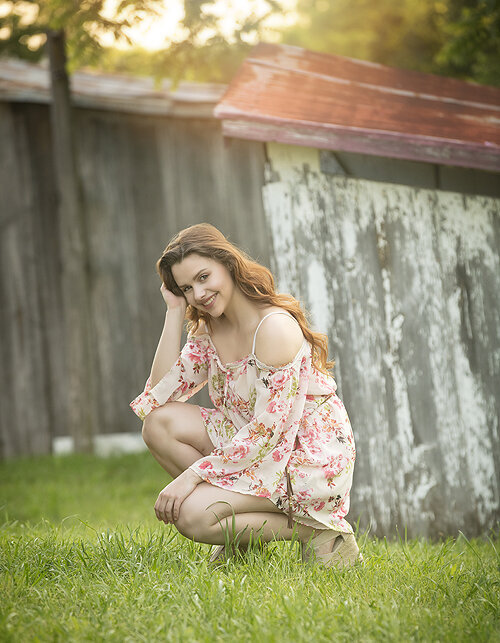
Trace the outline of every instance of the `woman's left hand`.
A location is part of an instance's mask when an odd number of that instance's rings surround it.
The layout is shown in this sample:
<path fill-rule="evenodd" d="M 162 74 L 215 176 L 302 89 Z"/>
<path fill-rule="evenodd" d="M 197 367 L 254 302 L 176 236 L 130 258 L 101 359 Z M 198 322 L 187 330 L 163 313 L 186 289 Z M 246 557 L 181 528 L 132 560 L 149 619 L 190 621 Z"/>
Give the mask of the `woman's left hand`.
<path fill-rule="evenodd" d="M 202 480 L 193 470 L 187 469 L 163 489 L 160 493 L 154 507 L 156 515 L 158 520 L 162 521 L 166 524 L 175 522 L 179 517 L 180 508 L 184 500 L 193 492 L 195 488 Z"/>

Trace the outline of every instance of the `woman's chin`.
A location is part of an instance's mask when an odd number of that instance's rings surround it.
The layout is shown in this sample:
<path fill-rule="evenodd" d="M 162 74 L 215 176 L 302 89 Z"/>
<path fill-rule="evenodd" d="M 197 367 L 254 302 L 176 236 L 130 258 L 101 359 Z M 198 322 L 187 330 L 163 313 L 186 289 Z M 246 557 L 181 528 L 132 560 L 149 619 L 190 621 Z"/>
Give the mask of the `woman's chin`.
<path fill-rule="evenodd" d="M 221 307 L 217 306 L 211 307 L 213 308 L 208 309 L 202 306 L 198 306 L 195 308 L 201 312 L 208 315 L 213 318 L 217 318 L 220 317 L 223 312 L 223 310 Z"/>
<path fill-rule="evenodd" d="M 212 318 L 216 318 L 220 317 L 223 311 L 219 309 L 215 310 L 212 310 L 206 311 Z"/>
<path fill-rule="evenodd" d="M 223 307 L 219 299 L 219 295 L 217 294 L 211 305 L 207 307 L 205 306 L 201 307 L 201 311 L 202 310 L 209 315 L 214 318 L 220 317 L 223 312 Z"/>

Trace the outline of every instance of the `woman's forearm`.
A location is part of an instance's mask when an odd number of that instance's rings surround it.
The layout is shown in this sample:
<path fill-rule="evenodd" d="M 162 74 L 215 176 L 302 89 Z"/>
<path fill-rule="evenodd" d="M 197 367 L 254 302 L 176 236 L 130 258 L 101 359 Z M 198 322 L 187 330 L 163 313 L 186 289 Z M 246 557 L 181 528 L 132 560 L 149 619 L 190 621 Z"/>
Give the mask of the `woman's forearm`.
<path fill-rule="evenodd" d="M 180 345 L 185 314 L 185 308 L 181 307 L 177 307 L 168 310 L 165 316 L 165 320 L 161 336 L 157 347 L 152 366 L 151 373 L 151 387 L 154 387 L 172 367 L 178 359 L 180 352 Z"/>

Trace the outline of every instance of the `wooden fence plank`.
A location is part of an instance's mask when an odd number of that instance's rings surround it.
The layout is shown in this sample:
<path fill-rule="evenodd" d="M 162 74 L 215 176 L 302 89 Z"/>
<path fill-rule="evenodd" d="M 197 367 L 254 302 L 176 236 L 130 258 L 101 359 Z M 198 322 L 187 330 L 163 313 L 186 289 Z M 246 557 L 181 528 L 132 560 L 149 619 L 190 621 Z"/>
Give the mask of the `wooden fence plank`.
<path fill-rule="evenodd" d="M 40 305 L 41 294 L 45 288 L 43 281 L 44 270 L 39 267 L 43 260 L 43 245 L 37 234 L 34 201 L 34 181 L 31 173 L 30 150 L 26 125 L 22 114 L 16 114 L 8 106 L 0 105 L 0 136 L 3 143 L 0 154 L 0 181 L 5 188 L 2 192 L 0 255 L 2 263 L 0 329 L 2 341 L 2 371 L 1 380 L 2 390 L 1 431 L 2 441 L 1 452 L 4 457 L 18 453 L 28 454 L 46 451 L 50 448 L 51 424 L 50 402 L 47 396 L 46 380 L 47 376 L 44 331 Z"/>

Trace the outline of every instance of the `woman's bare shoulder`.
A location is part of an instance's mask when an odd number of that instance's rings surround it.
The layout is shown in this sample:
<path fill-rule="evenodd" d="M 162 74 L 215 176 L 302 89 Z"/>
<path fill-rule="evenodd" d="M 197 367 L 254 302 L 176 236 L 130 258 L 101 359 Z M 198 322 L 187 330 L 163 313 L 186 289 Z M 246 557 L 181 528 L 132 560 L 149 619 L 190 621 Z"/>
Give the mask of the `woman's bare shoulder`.
<path fill-rule="evenodd" d="M 271 366 L 281 366 L 292 362 L 300 349 L 304 340 L 303 334 L 298 322 L 289 315 L 281 314 L 273 314 L 266 318 L 262 323 L 257 334 L 255 353 L 260 361 Z M 275 308 L 276 312 L 286 312 Z"/>

